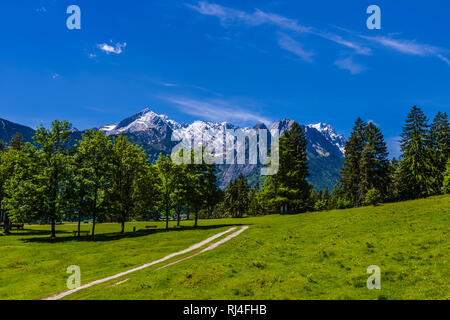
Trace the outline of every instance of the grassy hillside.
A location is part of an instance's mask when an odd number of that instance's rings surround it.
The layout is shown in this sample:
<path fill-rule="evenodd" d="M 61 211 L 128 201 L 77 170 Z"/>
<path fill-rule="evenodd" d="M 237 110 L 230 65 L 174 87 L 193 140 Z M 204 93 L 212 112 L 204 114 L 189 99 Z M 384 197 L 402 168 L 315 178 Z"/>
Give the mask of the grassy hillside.
<path fill-rule="evenodd" d="M 450 207 L 450 196 L 442 196 L 423 200 L 354 209 L 296 215 L 200 221 L 201 229 L 195 230 L 188 227 L 181 230 L 130 233 L 123 237 L 117 234 L 107 234 L 119 230 L 119 225 L 102 225 L 98 228 L 102 234 L 94 241 L 74 241 L 67 232 L 74 230 L 75 226 L 60 226 L 57 242 L 51 243 L 41 227 L 31 227 L 25 232 L 14 232 L 14 236 L 0 237 L 0 299 L 26 298 L 31 299 L 43 298 L 65 290 L 66 267 L 73 264 L 81 266 L 83 284 L 144 264 L 185 248 L 237 224 L 251 226 L 247 231 L 216 249 L 161 270 L 156 270 L 160 264 L 113 281 L 86 289 L 67 297 L 71 299 L 449 299 Z M 381 269 L 381 290 L 368 290 L 366 268 L 371 265 L 378 265 Z M 154 223 L 137 223 L 138 229 Z M 125 279 L 130 280 L 117 286 L 111 285 Z M 127 231 L 131 230 L 134 224 L 128 224 Z"/>

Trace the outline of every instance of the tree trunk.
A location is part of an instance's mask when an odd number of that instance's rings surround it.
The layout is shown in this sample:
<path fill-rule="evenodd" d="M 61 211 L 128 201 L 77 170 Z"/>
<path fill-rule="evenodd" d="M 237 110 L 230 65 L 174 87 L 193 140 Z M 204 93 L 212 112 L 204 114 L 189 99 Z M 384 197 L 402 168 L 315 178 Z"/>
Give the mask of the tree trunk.
<path fill-rule="evenodd" d="M 177 226 L 180 227 L 181 212 L 179 211 L 178 211 Z"/>
<path fill-rule="evenodd" d="M 54 238 L 56 237 L 55 223 L 55 219 L 53 216 L 51 219 L 51 237 Z"/>
<path fill-rule="evenodd" d="M 125 222 L 123 219 L 122 223 L 122 227 L 121 232 L 123 234 L 125 231 Z"/>
<path fill-rule="evenodd" d="M 94 199 L 92 211 L 93 217 L 92 235 L 93 238 L 95 234 L 95 232 L 96 216 L 97 202 L 98 192 L 98 188 L 95 189 L 95 194 Z"/>
<path fill-rule="evenodd" d="M 197 228 L 198 224 L 198 212 L 196 212 L 195 215 L 195 223 L 194 227 Z"/>
<path fill-rule="evenodd" d="M 169 209 L 167 204 L 166 206 L 166 230 L 170 229 L 169 228 Z"/>
<path fill-rule="evenodd" d="M 81 222 L 81 213 L 79 213 L 78 218 L 78 237 L 80 237 Z"/>
<path fill-rule="evenodd" d="M 10 223 L 8 215 L 6 211 L 4 211 L 4 233 L 7 234 L 9 233 L 10 229 Z"/>

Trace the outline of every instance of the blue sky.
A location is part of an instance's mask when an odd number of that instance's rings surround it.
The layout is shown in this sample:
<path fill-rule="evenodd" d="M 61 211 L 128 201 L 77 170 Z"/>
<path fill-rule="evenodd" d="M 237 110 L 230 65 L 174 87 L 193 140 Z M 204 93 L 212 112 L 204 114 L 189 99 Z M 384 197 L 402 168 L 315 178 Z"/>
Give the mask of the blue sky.
<path fill-rule="evenodd" d="M 447 0 L 413 1 L 370 1 L 358 0 L 336 1 L 179 1 L 175 0 L 155 1 L 104 1 L 4 0 L 0 7 L 1 34 L 0 66 L 0 117 L 34 127 L 40 123 L 47 124 L 54 119 L 69 119 L 79 130 L 114 123 L 147 107 L 180 122 L 200 119 L 218 121 L 229 121 L 243 125 L 289 117 L 301 123 L 329 122 L 340 133 L 348 134 L 357 116 L 376 122 L 381 127 L 392 150 L 409 108 L 415 104 L 420 105 L 431 119 L 438 110 L 450 112 L 450 20 L 450 4 Z M 381 7 L 382 21 L 381 30 L 369 30 L 366 26 L 366 9 L 371 3 Z M 81 30 L 68 30 L 66 26 L 66 8 L 74 3 L 81 8 Z"/>

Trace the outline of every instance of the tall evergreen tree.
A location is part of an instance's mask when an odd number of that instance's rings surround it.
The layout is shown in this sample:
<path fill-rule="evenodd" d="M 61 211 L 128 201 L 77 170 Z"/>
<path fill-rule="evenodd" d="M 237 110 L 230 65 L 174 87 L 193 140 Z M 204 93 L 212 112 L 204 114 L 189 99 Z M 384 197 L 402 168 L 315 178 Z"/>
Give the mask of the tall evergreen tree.
<path fill-rule="evenodd" d="M 387 188 L 389 184 L 389 164 L 387 148 L 381 131 L 372 122 L 367 125 L 365 132 L 366 138 L 365 137 L 366 142 L 361 156 L 359 172 L 360 170 L 360 181 L 358 199 L 365 199 L 367 193 L 370 189 L 374 189 L 378 190 L 382 198 L 387 198 Z"/>
<path fill-rule="evenodd" d="M 448 118 L 446 113 L 438 112 L 433 121 L 430 128 L 429 140 L 430 146 L 432 150 L 433 170 L 433 177 L 436 177 L 435 183 L 433 186 L 433 193 L 438 195 L 441 191 L 444 177 L 443 175 L 446 168 L 446 163 L 450 156 L 450 127 Z"/>
<path fill-rule="evenodd" d="M 427 196 L 433 193 L 433 186 L 435 183 L 435 178 L 433 177 L 432 158 L 431 150 L 429 146 L 428 125 L 428 121 L 425 115 L 419 107 L 413 106 L 408 116 L 401 135 L 401 142 L 402 160 L 400 166 L 403 189 L 406 193 L 402 197 L 406 199 L 414 199 Z"/>
<path fill-rule="evenodd" d="M 450 194 L 450 158 L 449 158 L 446 165 L 446 170 L 443 175 L 443 183 L 442 190 L 441 190 L 443 194 Z"/>
<path fill-rule="evenodd" d="M 286 208 L 288 212 L 302 212 L 307 210 L 307 204 L 311 190 L 311 186 L 306 180 L 309 175 L 308 171 L 306 147 L 307 143 L 303 129 L 295 121 L 292 126 L 279 140 L 280 164 L 279 171 L 274 177 L 279 186 L 278 192 L 281 197 L 287 199 Z"/>
<path fill-rule="evenodd" d="M 355 121 L 355 125 L 349 139 L 346 144 L 345 149 L 345 154 L 344 163 L 341 172 L 341 176 L 340 183 L 345 197 L 351 200 L 355 206 L 359 206 L 362 201 L 360 189 L 361 180 L 360 165 L 362 159 L 362 155 L 366 142 L 366 133 L 367 125 L 360 117 Z M 366 151 L 366 161 L 369 161 L 371 155 L 369 150 Z"/>

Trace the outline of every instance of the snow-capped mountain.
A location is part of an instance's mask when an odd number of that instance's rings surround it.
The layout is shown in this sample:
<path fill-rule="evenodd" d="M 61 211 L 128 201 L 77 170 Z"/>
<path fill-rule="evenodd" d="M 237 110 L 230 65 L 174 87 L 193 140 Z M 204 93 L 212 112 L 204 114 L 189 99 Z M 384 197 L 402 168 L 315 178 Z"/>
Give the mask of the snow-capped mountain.
<path fill-rule="evenodd" d="M 139 135 L 141 142 L 152 143 L 159 143 L 164 140 L 170 140 L 174 131 L 179 132 L 180 140 L 183 136 L 198 137 L 197 141 L 202 141 L 207 144 L 214 142 L 218 137 L 212 133 L 220 131 L 223 132 L 227 129 L 241 129 L 244 131 L 248 131 L 252 129 L 268 129 L 264 124 L 257 124 L 253 128 L 249 127 L 240 128 L 240 127 L 227 122 L 210 122 L 198 120 L 190 124 L 181 124 L 173 120 L 169 119 L 167 115 L 158 115 L 148 108 L 114 125 L 107 125 L 99 128 L 108 135 L 116 135 L 120 134 L 133 135 Z M 343 136 L 336 133 L 330 124 L 320 123 L 316 124 L 302 125 L 305 132 L 308 143 L 308 150 L 319 155 L 327 157 L 332 154 L 343 156 L 344 152 L 345 140 Z M 285 119 L 274 122 L 269 130 L 276 129 L 282 134 L 291 127 L 294 122 L 292 119 Z"/>
<path fill-rule="evenodd" d="M 295 120 L 287 119 L 277 121 L 269 128 L 262 124 L 257 124 L 253 127 L 240 127 L 227 122 L 196 121 L 189 124 L 182 124 L 170 119 L 165 115 L 156 114 L 148 108 L 114 125 L 107 125 L 99 128 L 108 135 L 112 136 L 120 134 L 126 135 L 132 142 L 140 144 L 155 159 L 159 153 L 170 153 L 173 147 L 179 143 L 171 139 L 174 134 L 181 140 L 187 137 L 198 142 L 192 146 L 197 147 L 201 144 L 211 145 L 222 136 L 219 133 L 224 133 L 228 129 L 240 129 L 248 133 L 251 129 L 278 129 L 281 135 L 292 126 Z M 321 123 L 317 124 L 302 125 L 308 142 L 307 147 L 311 176 L 309 181 L 320 188 L 331 187 L 335 184 L 339 175 L 339 168 L 342 163 L 345 141 L 344 137 L 336 133 L 330 125 Z M 248 164 L 244 165 L 220 165 L 219 186 L 224 187 L 241 173 L 247 176 L 253 175 L 256 180 L 257 175 L 254 170 L 260 170 L 258 165 Z"/>
<path fill-rule="evenodd" d="M 113 125 L 107 125 L 100 128 L 106 135 L 112 136 L 123 134 L 132 142 L 141 145 L 154 161 L 160 153 L 167 154 L 180 142 L 171 140 L 175 131 L 181 140 L 185 137 L 193 137 L 196 142 L 192 146 L 197 147 L 201 144 L 212 145 L 228 130 L 242 129 L 243 133 L 248 133 L 253 129 L 278 129 L 281 135 L 291 127 L 294 122 L 291 118 L 277 121 L 267 128 L 265 124 L 257 124 L 253 127 L 241 127 L 227 122 L 219 122 L 197 121 L 189 124 L 179 123 L 170 119 L 165 115 L 159 115 L 148 109 L 144 110 Z M 308 164 L 310 173 L 309 182 L 321 190 L 327 187 L 331 189 L 336 183 L 340 175 L 339 170 L 342 164 L 345 140 L 343 136 L 336 133 L 330 125 L 320 123 L 316 124 L 303 125 L 307 141 Z M 227 165 L 218 165 L 218 183 L 220 187 L 225 188 L 231 180 L 236 178 L 241 173 L 248 177 L 251 183 L 256 183 L 260 177 L 260 165 L 251 164 L 237 165 L 239 164 Z M 16 132 L 22 133 L 25 141 L 31 141 L 36 130 L 0 119 L 0 140 L 9 141 Z M 73 129 L 70 144 L 76 144 L 82 137 L 83 132 Z M 220 157 L 220 151 L 215 155 Z"/>

